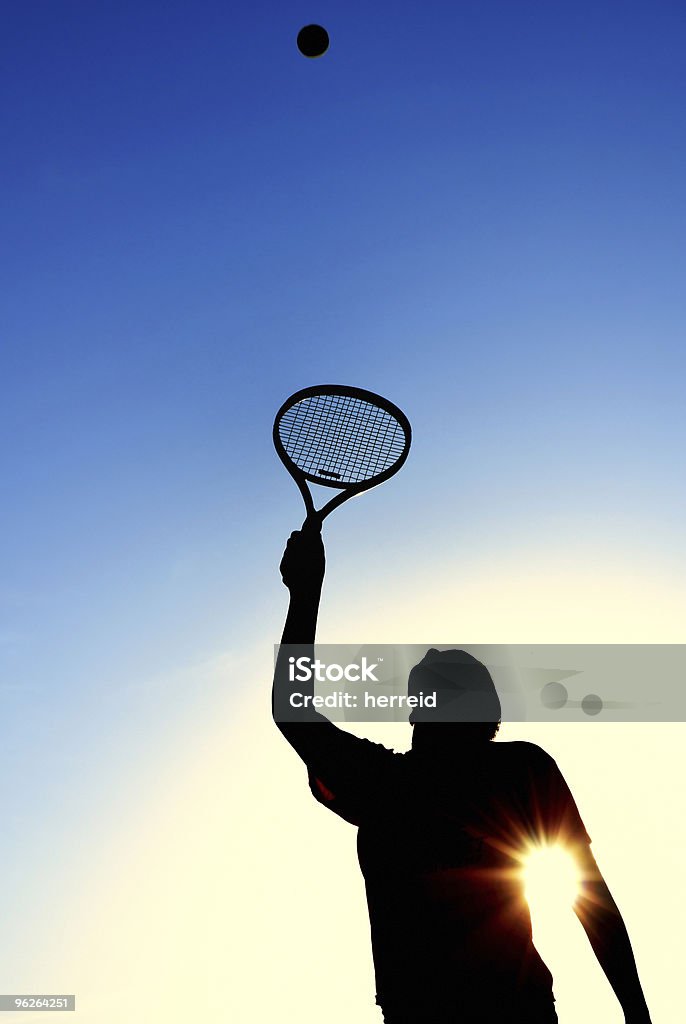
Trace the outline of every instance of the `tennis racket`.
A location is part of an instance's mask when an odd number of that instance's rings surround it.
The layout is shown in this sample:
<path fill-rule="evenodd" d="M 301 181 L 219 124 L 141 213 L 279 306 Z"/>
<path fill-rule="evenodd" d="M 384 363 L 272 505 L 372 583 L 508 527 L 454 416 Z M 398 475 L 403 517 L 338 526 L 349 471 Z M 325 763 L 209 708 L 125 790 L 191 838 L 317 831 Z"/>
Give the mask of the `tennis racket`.
<path fill-rule="evenodd" d="M 300 490 L 307 512 L 305 523 L 320 529 L 323 519 L 346 500 L 392 477 L 404 464 L 411 445 L 411 426 L 405 414 L 390 401 L 369 391 L 342 385 L 318 385 L 296 392 L 278 409 L 273 428 L 273 440 L 278 455 Z M 340 491 L 319 510 L 315 509 L 308 482 L 336 489 Z"/>

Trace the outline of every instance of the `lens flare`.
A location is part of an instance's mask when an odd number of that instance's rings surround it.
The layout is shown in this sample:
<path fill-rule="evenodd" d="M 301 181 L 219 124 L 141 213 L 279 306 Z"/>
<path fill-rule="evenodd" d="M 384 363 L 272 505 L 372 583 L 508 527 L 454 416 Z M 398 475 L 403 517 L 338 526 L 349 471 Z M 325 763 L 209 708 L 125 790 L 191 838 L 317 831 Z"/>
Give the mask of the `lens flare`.
<path fill-rule="evenodd" d="M 579 871 L 573 858 L 562 846 L 538 846 L 531 849 L 524 861 L 523 871 L 526 899 L 533 912 L 546 914 L 565 908 L 571 908 L 578 896 L 580 883 Z"/>

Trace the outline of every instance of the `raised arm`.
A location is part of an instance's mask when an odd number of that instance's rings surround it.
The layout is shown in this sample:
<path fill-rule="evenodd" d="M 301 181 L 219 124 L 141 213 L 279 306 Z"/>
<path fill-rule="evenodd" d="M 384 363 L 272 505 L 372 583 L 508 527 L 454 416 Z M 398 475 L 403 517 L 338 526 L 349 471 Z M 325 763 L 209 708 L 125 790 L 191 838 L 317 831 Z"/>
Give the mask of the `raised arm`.
<path fill-rule="evenodd" d="M 325 568 L 325 553 L 319 525 L 315 523 L 302 530 L 293 532 L 288 540 L 280 565 L 281 577 L 291 596 L 275 670 L 272 697 L 273 714 L 278 726 L 282 728 L 284 711 L 288 710 L 289 689 L 287 679 L 289 656 L 314 658 L 314 646 L 317 621 Z M 303 683 L 302 692 L 313 693 L 313 682 Z M 284 650 L 284 645 L 291 647 L 290 651 Z"/>
<path fill-rule="evenodd" d="M 325 554 L 319 523 L 315 520 L 312 524 L 291 534 L 280 564 L 282 579 L 290 593 L 290 601 L 275 669 L 272 694 L 273 715 L 278 728 L 305 761 L 309 763 L 339 730 L 325 717 L 306 705 L 296 709 L 288 703 L 293 689 L 288 680 L 288 657 L 314 659 L 314 645 L 319 606 L 325 569 Z M 304 697 L 313 696 L 314 681 L 298 683 L 298 692 Z M 298 698 L 299 705 L 304 702 Z"/>
<path fill-rule="evenodd" d="M 650 1016 L 639 979 L 632 949 L 625 924 L 588 845 L 580 844 L 574 852 L 581 871 L 581 893 L 573 907 L 586 933 L 595 954 L 623 1010 L 626 1024 L 651 1024 Z"/>
<path fill-rule="evenodd" d="M 288 703 L 293 688 L 288 679 L 288 658 L 292 656 L 313 659 L 317 619 L 325 566 L 325 556 L 319 523 L 290 535 L 280 566 L 282 578 L 290 593 L 290 602 L 275 669 L 272 696 L 273 715 L 278 728 L 307 766 L 314 795 L 319 799 L 323 792 L 332 809 L 349 821 L 358 823 L 361 815 L 378 797 L 383 790 L 389 765 L 396 755 L 382 745 L 359 738 L 337 726 L 310 706 L 299 706 L 296 711 Z M 313 695 L 314 682 L 298 682 L 298 692 L 304 697 Z"/>

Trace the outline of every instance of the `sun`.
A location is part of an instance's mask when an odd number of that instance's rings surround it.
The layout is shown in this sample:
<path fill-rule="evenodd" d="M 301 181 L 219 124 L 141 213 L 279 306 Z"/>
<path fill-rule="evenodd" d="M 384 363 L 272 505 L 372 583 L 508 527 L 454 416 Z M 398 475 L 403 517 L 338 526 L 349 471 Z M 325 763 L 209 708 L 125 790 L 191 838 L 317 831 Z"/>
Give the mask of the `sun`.
<path fill-rule="evenodd" d="M 523 872 L 526 899 L 532 911 L 545 914 L 572 907 L 578 897 L 580 889 L 580 874 L 574 859 L 564 848 L 558 845 L 550 846 L 533 846 L 524 859 Z"/>

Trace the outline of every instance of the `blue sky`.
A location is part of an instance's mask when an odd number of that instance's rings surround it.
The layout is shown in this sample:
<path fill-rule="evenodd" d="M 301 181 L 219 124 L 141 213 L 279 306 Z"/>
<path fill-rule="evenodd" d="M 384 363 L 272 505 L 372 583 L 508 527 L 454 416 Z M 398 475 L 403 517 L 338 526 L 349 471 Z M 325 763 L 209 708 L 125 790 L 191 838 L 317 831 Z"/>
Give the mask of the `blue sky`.
<path fill-rule="evenodd" d="M 554 505 L 583 503 L 584 480 L 600 484 L 600 503 L 637 504 L 676 540 L 684 489 L 677 468 L 682 443 L 684 168 L 682 13 L 674 4 L 558 4 L 420 5 L 401 14 L 387 5 L 322 4 L 315 13 L 331 32 L 331 51 L 319 61 L 304 60 L 293 46 L 294 28 L 315 16 L 309 4 L 258 4 L 241 12 L 223 4 L 127 4 L 12 4 L 5 15 L 3 132 L 5 139 L 3 422 L 9 500 L 5 560 L 9 632 L 33 614 L 15 606 L 53 595 L 62 615 L 87 613 L 89 634 L 111 614 L 139 616 L 138 601 L 148 607 L 153 629 L 186 598 L 160 586 L 163 566 L 200 558 L 204 578 L 194 603 L 204 605 L 192 632 L 217 641 L 232 589 L 227 577 L 236 536 L 271 518 L 275 467 L 265 438 L 272 410 L 291 389 L 323 379 L 351 380 L 387 391 L 412 412 L 428 463 L 440 436 L 449 446 L 435 460 L 455 477 L 484 476 L 483 445 L 495 480 L 524 475 L 535 490 L 544 478 Z M 39 613 L 45 629 L 54 621 L 54 607 Z"/>
<path fill-rule="evenodd" d="M 415 431 L 414 449 L 401 477 L 330 520 L 330 562 L 342 601 L 353 598 L 364 566 L 384 570 L 384 593 L 407 593 L 407 582 L 503 555 L 535 550 L 538 565 L 562 551 L 592 572 L 601 552 L 633 574 L 637 595 L 645 565 L 670 581 L 670 613 L 676 617 L 684 565 L 684 274 L 686 129 L 684 123 L 686 16 L 678 3 L 433 3 L 109 3 L 36 0 L 4 5 L 0 80 L 3 151 L 0 361 L 3 509 L 0 594 L 0 676 L 9 826 L 19 842 L 28 805 L 78 821 L 97 809 L 97 789 L 115 785 L 122 768 L 181 720 L 204 722 L 241 684 L 231 673 L 193 689 L 183 683 L 186 667 L 277 639 L 284 600 L 276 570 L 283 540 L 301 521 L 300 497 L 270 448 L 272 416 L 288 393 L 318 381 L 350 383 L 382 392 L 407 411 Z M 320 60 L 304 60 L 294 45 L 298 29 L 315 20 L 329 29 L 331 50 Z"/>

